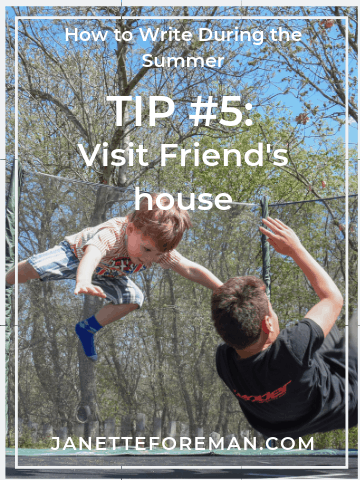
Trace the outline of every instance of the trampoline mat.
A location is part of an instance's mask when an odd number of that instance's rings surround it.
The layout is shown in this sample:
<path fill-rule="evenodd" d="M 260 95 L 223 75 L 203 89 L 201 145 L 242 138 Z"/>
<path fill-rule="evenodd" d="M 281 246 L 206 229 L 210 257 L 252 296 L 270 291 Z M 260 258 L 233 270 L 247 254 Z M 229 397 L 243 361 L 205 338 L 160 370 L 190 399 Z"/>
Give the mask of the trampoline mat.
<path fill-rule="evenodd" d="M 141 456 L 158 455 L 172 455 L 176 456 L 181 455 L 203 455 L 248 456 L 272 456 L 276 455 L 315 456 L 346 456 L 346 450 L 330 449 L 308 450 L 302 450 L 294 449 L 288 450 L 280 448 L 275 450 L 265 449 L 245 449 L 239 450 L 234 448 L 228 449 L 201 450 L 189 449 L 180 449 L 176 448 L 167 450 L 161 448 L 157 448 L 140 450 L 135 448 L 118 447 L 114 449 L 95 450 L 63 449 L 56 450 L 48 449 L 34 449 L 18 448 L 18 456 L 95 456 L 131 456 L 136 455 Z M 6 448 L 6 455 L 15 455 L 15 448 Z M 354 457 L 358 456 L 358 450 L 349 450 L 349 456 Z"/>

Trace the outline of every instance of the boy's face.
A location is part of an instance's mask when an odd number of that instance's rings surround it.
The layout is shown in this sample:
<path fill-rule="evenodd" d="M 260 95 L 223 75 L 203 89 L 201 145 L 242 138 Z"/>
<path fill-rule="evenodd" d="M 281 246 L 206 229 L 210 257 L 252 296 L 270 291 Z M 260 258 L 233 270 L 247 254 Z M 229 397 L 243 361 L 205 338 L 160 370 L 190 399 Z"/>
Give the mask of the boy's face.
<path fill-rule="evenodd" d="M 135 226 L 130 222 L 127 227 L 126 233 L 127 237 L 127 249 L 129 256 L 134 264 L 142 264 L 146 266 L 146 267 L 150 267 L 152 263 L 157 261 L 163 253 L 158 251 L 153 240 L 149 237 L 144 235 L 141 230 L 135 228 Z"/>

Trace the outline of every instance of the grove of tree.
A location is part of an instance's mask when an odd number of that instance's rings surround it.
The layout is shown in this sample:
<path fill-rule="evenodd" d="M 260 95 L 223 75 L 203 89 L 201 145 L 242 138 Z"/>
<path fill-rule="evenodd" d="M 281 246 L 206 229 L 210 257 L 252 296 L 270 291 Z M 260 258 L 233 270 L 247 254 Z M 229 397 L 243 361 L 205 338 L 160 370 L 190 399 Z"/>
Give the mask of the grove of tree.
<path fill-rule="evenodd" d="M 67 235 L 115 216 L 123 216 L 133 208 L 135 185 L 146 191 L 229 194 L 234 202 L 249 203 L 256 206 L 235 205 L 228 211 L 192 212 L 194 227 L 179 245 L 180 252 L 210 269 L 223 281 L 234 275 L 261 274 L 260 220 L 259 199 L 266 194 L 271 204 L 343 196 L 345 192 L 345 165 L 349 171 L 349 192 L 356 193 L 357 163 L 350 148 L 348 163 L 343 138 L 346 115 L 345 49 L 348 53 L 349 74 L 348 117 L 356 123 L 357 9 L 348 7 L 261 7 L 13 7 L 8 9 L 7 40 L 8 150 L 14 152 L 16 93 L 18 97 L 18 149 L 25 172 L 21 203 L 19 251 L 22 258 L 54 246 Z M 198 425 L 223 434 L 242 431 L 247 425 L 234 398 L 217 377 L 213 356 L 219 340 L 210 321 L 210 292 L 167 271 L 154 268 L 137 276 L 146 298 L 144 308 L 103 330 L 97 339 L 100 361 L 95 365 L 86 359 L 74 333 L 74 323 L 93 314 L 102 302 L 86 297 L 83 301 L 74 297 L 72 283 L 30 282 L 19 290 L 19 411 L 22 418 L 63 425 L 72 423 L 77 405 L 90 405 L 92 420 L 141 412 L 149 416 L 188 423 L 192 435 Z M 345 236 L 345 199 L 272 207 L 274 213 L 294 227 L 311 251 L 345 292 L 346 265 L 345 246 L 348 241 L 349 297 L 350 312 L 356 304 L 357 278 L 357 199 L 349 198 L 349 236 Z M 292 263 L 272 252 L 272 298 L 283 327 L 299 320 L 317 299 L 311 287 Z M 184 167 L 176 158 L 161 167 L 160 145 L 166 143 L 192 150 L 196 141 L 200 151 L 234 149 L 245 152 L 261 143 L 287 150 L 288 165 L 276 168 L 272 154 L 264 153 L 264 166 L 253 167 L 231 160 L 228 166 L 195 166 L 190 154 Z M 141 40 L 139 28 L 187 31 L 202 28 L 269 32 L 274 25 L 276 16 L 276 28 L 303 33 L 301 42 L 275 42 L 266 34 L 262 46 L 244 42 L 200 42 L 195 34 L 191 41 Z M 208 125 L 202 120 L 197 126 L 188 117 L 195 112 L 190 105 L 198 96 L 211 97 L 220 105 L 224 96 L 240 97 L 237 106 L 253 125 L 223 126 L 218 119 L 233 119 L 214 108 L 217 118 Z M 150 164 L 118 167 L 103 164 L 102 148 L 89 168 L 79 152 L 79 143 L 91 154 L 97 145 L 107 143 L 109 151 L 122 148 L 128 161 L 130 149 L 144 144 Z M 222 68 L 145 68 L 141 60 L 145 52 L 159 57 L 224 57 Z M 149 126 L 149 96 L 170 96 L 176 105 L 175 114 Z M 121 127 L 116 125 L 115 103 L 107 101 L 106 96 L 142 96 L 142 125 L 136 125 L 134 102 L 124 102 Z M 74 31 L 75 26 L 81 31 L 108 31 L 110 41 L 65 41 L 64 30 Z M 114 29 L 134 34 L 131 42 L 113 40 Z M 18 18 L 18 56 L 15 60 L 15 14 Z M 14 416 L 14 398 L 12 389 L 9 396 L 10 418 Z M 349 34 L 346 46 L 345 21 L 336 17 L 348 17 Z M 66 17 L 57 20 L 35 19 L 40 15 Z M 18 91 L 15 84 L 14 60 L 18 62 Z M 13 385 L 15 381 L 13 364 L 8 375 Z M 245 113 L 246 103 L 252 103 L 252 110 Z M 60 179 L 38 175 L 49 174 Z"/>

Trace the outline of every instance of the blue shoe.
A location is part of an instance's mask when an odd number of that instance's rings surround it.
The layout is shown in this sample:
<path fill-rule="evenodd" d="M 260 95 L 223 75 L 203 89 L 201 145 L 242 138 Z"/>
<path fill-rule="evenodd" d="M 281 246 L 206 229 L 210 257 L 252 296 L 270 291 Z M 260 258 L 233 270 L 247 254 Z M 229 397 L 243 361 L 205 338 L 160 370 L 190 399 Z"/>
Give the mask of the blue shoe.
<path fill-rule="evenodd" d="M 98 358 L 95 347 L 94 339 L 94 335 L 97 330 L 90 326 L 87 320 L 78 322 L 75 327 L 75 331 L 82 345 L 85 355 L 91 360 L 95 362 Z"/>

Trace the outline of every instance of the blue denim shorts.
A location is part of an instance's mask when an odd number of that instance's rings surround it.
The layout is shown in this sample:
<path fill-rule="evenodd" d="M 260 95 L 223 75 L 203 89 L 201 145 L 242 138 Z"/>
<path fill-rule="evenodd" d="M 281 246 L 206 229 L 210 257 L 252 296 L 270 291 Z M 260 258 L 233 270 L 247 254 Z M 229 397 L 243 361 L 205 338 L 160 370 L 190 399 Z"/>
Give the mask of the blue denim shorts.
<path fill-rule="evenodd" d="M 69 279 L 76 279 L 76 274 L 78 266 L 80 262 L 73 252 L 68 242 L 64 241 L 58 245 L 47 251 L 33 256 L 28 259 L 29 264 L 34 268 L 39 275 L 41 281 Z M 91 283 L 102 288 L 106 295 L 106 299 L 115 304 L 136 304 L 141 307 L 144 299 L 144 295 L 134 282 L 133 282 L 126 276 L 107 277 L 100 275 L 93 275 Z"/>

